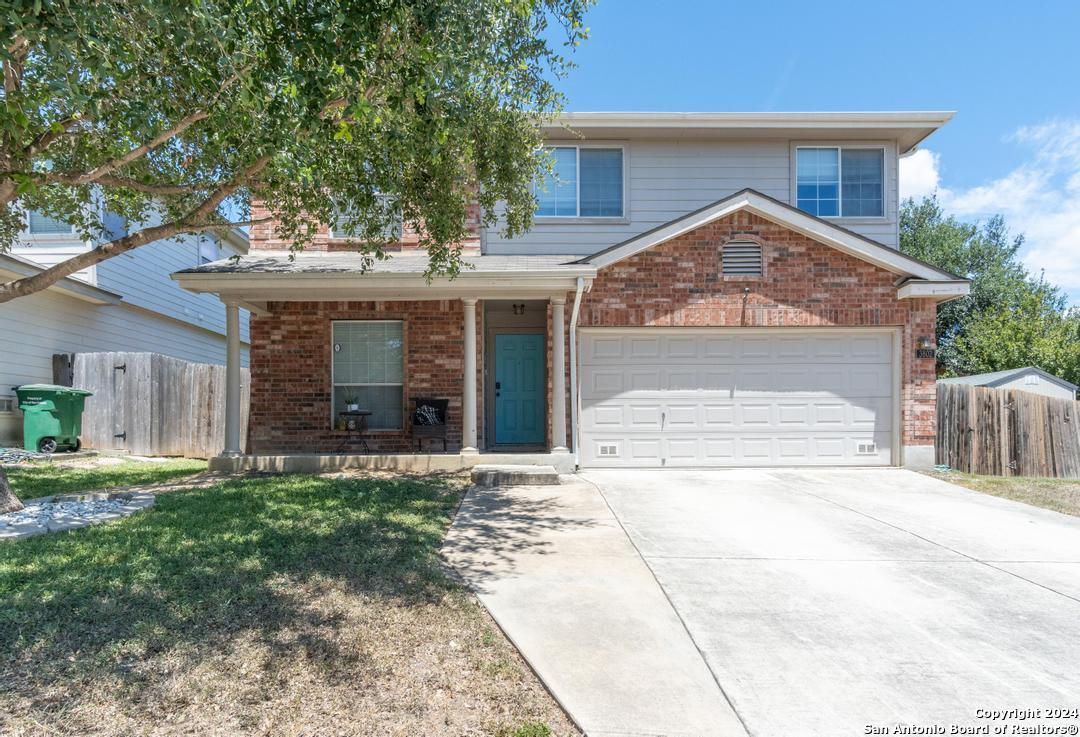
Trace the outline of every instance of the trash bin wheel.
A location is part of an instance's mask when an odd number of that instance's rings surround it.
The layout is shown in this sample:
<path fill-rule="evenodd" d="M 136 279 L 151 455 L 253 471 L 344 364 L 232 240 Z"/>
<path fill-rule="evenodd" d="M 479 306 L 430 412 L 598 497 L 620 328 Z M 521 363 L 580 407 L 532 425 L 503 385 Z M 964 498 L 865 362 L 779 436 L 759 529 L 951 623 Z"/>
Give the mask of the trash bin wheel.
<path fill-rule="evenodd" d="M 39 452 L 48 453 L 50 454 L 55 452 L 58 446 L 55 438 L 47 437 L 39 440 L 38 447 Z"/>
<path fill-rule="evenodd" d="M 71 448 L 71 452 L 78 452 L 81 448 L 81 439 L 76 438 L 74 445 Z"/>

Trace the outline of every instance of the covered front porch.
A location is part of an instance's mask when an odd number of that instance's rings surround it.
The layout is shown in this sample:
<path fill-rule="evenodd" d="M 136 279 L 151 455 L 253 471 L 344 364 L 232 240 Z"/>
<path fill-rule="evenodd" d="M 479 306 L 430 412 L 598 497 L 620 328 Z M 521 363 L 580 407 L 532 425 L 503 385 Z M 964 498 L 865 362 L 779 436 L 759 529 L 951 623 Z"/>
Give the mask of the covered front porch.
<path fill-rule="evenodd" d="M 417 472 L 458 470 L 481 464 L 546 464 L 567 472 L 574 468 L 571 389 L 574 308 L 596 271 L 591 266 L 574 264 L 569 257 L 472 256 L 457 278 L 425 278 L 426 253 L 397 253 L 388 261 L 365 266 L 358 253 L 302 253 L 290 262 L 287 254 L 261 253 L 236 262 L 216 263 L 174 275 L 186 289 L 219 294 L 227 310 L 228 363 L 225 410 L 225 446 L 210 467 L 223 471 L 313 471 L 356 468 Z M 251 404 L 247 429 L 240 425 L 239 325 L 241 308 L 251 312 Z M 434 404 L 439 408 L 434 418 L 419 416 L 420 407 Z M 353 422 L 357 408 L 364 422 L 361 443 Z M 243 432 L 247 433 L 249 454 L 240 451 Z"/>

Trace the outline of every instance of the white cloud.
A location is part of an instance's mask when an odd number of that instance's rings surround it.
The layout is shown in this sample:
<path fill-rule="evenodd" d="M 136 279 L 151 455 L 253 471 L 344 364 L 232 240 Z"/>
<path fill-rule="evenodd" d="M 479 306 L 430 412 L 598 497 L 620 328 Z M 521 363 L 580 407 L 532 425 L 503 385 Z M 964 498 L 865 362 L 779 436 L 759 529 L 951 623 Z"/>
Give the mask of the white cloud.
<path fill-rule="evenodd" d="M 1013 233 L 1024 233 L 1027 242 L 1020 256 L 1033 272 L 1045 271 L 1048 280 L 1062 287 L 1070 293 L 1073 303 L 1080 304 L 1080 120 L 1052 122 L 1020 129 L 1009 139 L 1030 152 L 1020 165 L 998 178 L 968 189 L 956 189 L 940 186 L 940 156 L 924 149 L 900 161 L 900 191 L 902 197 L 917 197 L 936 191 L 945 210 L 964 219 L 985 219 L 1000 212 Z"/>
<path fill-rule="evenodd" d="M 899 191 L 902 201 L 911 198 L 920 199 L 937 191 L 940 184 L 939 161 L 939 155 L 927 149 L 919 149 L 912 154 L 900 159 L 899 170 Z"/>

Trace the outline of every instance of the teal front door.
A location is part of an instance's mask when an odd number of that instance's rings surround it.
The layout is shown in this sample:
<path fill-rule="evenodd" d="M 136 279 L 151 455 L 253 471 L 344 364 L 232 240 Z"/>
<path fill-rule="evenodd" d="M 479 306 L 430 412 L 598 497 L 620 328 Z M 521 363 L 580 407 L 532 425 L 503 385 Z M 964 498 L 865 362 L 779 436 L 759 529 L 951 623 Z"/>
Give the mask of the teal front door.
<path fill-rule="evenodd" d="M 544 334 L 495 334 L 495 384 L 494 388 L 495 444 L 541 444 L 545 441 L 544 423 L 545 385 Z"/>

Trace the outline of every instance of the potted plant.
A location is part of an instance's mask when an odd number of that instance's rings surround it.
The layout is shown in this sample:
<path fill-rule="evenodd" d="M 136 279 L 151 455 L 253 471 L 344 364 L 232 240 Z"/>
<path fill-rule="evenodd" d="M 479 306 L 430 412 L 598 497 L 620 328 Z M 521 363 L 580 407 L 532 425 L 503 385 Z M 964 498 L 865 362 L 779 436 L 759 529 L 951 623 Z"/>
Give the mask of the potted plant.
<path fill-rule="evenodd" d="M 352 395 L 345 398 L 346 407 L 347 411 L 354 412 L 359 410 L 359 399 L 357 395 Z"/>

